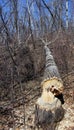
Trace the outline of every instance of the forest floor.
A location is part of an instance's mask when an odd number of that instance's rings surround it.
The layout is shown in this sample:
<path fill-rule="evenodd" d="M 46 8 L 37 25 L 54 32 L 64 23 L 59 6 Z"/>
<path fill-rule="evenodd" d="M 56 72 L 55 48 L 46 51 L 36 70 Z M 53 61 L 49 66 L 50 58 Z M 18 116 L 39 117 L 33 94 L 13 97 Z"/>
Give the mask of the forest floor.
<path fill-rule="evenodd" d="M 41 91 L 40 84 L 41 80 L 37 79 L 37 80 L 30 81 L 26 83 L 23 83 L 23 86 L 25 86 L 25 90 L 23 92 L 25 95 L 25 91 L 26 92 L 25 105 L 22 105 L 22 103 L 17 103 L 19 102 L 14 103 L 17 105 L 13 106 L 14 109 L 11 109 L 11 107 L 12 106 L 8 105 L 8 108 L 3 111 L 1 110 L 1 106 L 0 109 L 0 130 L 38 130 L 34 125 L 34 118 L 35 104 L 38 97 L 40 97 Z M 64 85 L 65 83 L 64 96 L 65 102 L 63 106 L 64 110 L 65 110 L 65 114 L 64 117 L 61 122 L 57 124 L 56 130 L 74 130 L 74 87 L 73 89 L 74 85 L 74 74 L 70 74 L 67 77 L 67 74 L 64 78 L 63 76 Z M 2 101 L 1 103 L 0 101 L 0 106 L 3 104 L 10 103 L 7 101 Z M 41 128 L 39 129 L 41 130 Z"/>
<path fill-rule="evenodd" d="M 11 73 L 12 63 L 8 51 L 6 51 L 6 47 L 2 44 L 0 48 L 0 86 L 0 130 L 38 130 L 34 125 L 34 120 L 35 104 L 38 98 L 40 97 L 42 89 L 41 90 L 40 84 L 42 80 L 42 77 L 37 78 L 39 79 L 34 79 L 30 81 L 22 83 L 23 91 L 22 93 L 21 88 L 21 84 L 15 83 L 15 85 L 13 88 L 13 84 L 11 81 Z M 65 102 L 63 106 L 65 113 L 64 117 L 61 122 L 57 124 L 56 130 L 74 130 L 74 71 L 74 44 L 73 46 L 74 36 L 72 39 L 73 34 L 73 32 L 70 36 L 66 35 L 60 35 L 60 36 L 56 43 L 49 46 L 54 57 L 58 67 L 60 71 L 60 74 L 65 76 L 61 76 L 63 80 L 64 84 L 64 96 Z M 21 73 L 21 77 L 23 82 L 26 74 L 26 79 L 29 74 L 29 76 L 28 78 L 34 75 L 34 73 L 35 72 L 40 75 L 43 70 L 45 61 L 44 59 L 45 55 L 44 56 L 43 46 L 42 47 L 38 40 L 38 42 L 39 44 L 36 43 L 36 47 L 37 46 L 35 50 L 32 50 L 32 48 L 31 41 L 29 46 L 30 50 L 29 52 L 28 48 L 16 48 L 15 50 L 16 52 L 14 56 L 15 61 L 18 63 L 18 69 Z M 19 82 L 17 76 L 16 74 L 15 79 L 16 79 L 15 82 Z M 73 73 L 65 74 L 69 72 L 73 72 Z M 31 71 L 32 69 L 34 69 L 34 71 Z M 29 72 L 31 72 L 30 76 L 29 73 Z M 31 66 L 27 66 L 30 64 Z M 34 68 L 33 68 L 33 64 L 34 64 Z M 15 48 L 11 49 L 14 50 L 14 49 Z M 14 89 L 14 91 L 11 90 Z"/>

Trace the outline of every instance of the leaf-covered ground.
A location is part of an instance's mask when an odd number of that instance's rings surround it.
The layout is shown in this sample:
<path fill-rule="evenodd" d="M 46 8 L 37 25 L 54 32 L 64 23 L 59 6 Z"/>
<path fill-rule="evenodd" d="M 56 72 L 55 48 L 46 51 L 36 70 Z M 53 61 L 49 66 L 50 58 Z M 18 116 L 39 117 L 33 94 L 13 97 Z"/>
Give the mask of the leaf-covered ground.
<path fill-rule="evenodd" d="M 35 103 L 37 99 L 40 95 L 41 94 L 41 90 L 40 86 L 41 78 L 39 82 L 39 80 L 35 80 L 27 82 L 28 83 L 23 84 L 24 87 L 25 85 L 24 95 L 26 91 L 26 95 L 27 93 L 25 100 L 26 101 L 24 105 L 21 104 L 23 103 L 17 103 L 19 102 L 14 103 L 17 105 L 13 106 L 8 105 L 10 106 L 4 111 L 2 111 L 0 107 L 0 130 L 38 130 L 34 124 L 34 115 L 35 107 Z M 73 90 L 74 82 L 74 74 L 69 74 L 69 76 L 65 76 L 63 79 L 65 85 L 64 94 L 65 103 L 64 103 L 63 107 L 65 111 L 65 114 L 63 120 L 59 123 L 57 125 L 56 130 L 74 130 L 74 94 L 73 96 L 74 92 L 74 88 Z M 2 106 L 2 104 L 6 104 L 8 102 L 2 102 L 4 101 L 0 102 L 0 106 Z M 39 129 L 41 130 L 41 128 Z M 12 109 L 13 108 L 15 109 Z"/>

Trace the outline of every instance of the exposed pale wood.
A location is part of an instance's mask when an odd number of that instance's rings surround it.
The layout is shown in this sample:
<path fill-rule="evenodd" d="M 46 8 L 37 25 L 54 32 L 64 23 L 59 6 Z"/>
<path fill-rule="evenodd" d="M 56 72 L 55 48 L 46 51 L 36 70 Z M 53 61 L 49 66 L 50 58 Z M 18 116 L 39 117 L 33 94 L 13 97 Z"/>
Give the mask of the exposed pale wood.
<path fill-rule="evenodd" d="M 41 84 L 43 89 L 40 99 L 39 97 L 36 104 L 35 115 L 35 123 L 38 127 L 40 125 L 43 129 L 44 130 L 55 130 L 56 124 L 59 121 L 63 118 L 64 114 L 64 110 L 62 106 L 63 102 L 64 104 L 63 95 L 63 83 L 60 76 L 57 66 L 51 53 L 50 49 L 46 46 L 45 45 L 46 57 L 46 61 L 44 75 L 44 79 Z"/>
<path fill-rule="evenodd" d="M 50 49 L 46 46 L 45 45 L 46 57 L 46 61 L 44 75 L 44 79 L 41 84 L 43 87 L 43 89 L 47 87 L 51 89 L 52 91 L 53 87 L 52 89 L 53 86 L 56 91 L 52 93 L 54 93 L 54 95 L 61 93 L 63 93 L 63 83 L 60 76 L 57 66 L 51 53 Z"/>
<path fill-rule="evenodd" d="M 39 98 L 36 105 L 35 114 L 35 123 L 37 126 L 41 126 L 43 129 L 44 130 L 55 130 L 55 129 L 57 122 L 58 122 L 62 119 L 64 115 L 64 111 L 62 107 L 61 102 L 56 98 L 54 98 L 53 103 L 48 102 L 48 103 L 44 101 L 43 100 L 42 96 L 41 98 Z"/>

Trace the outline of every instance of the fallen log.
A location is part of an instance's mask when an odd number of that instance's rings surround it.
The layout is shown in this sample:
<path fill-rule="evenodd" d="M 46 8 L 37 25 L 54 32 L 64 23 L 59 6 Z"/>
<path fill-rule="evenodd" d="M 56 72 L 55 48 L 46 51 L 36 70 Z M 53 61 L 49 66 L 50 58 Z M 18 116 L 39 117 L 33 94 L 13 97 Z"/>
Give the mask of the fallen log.
<path fill-rule="evenodd" d="M 45 45 L 46 57 L 46 64 L 44 74 L 44 79 L 41 84 L 45 89 L 45 86 L 48 86 L 51 90 L 52 91 L 54 90 L 51 88 L 55 88 L 53 89 L 57 91 L 54 92 L 55 96 L 57 94 L 58 96 L 58 93 L 63 93 L 63 83 L 60 76 L 57 66 L 51 53 L 50 49 L 46 46 Z"/>
<path fill-rule="evenodd" d="M 39 126 L 43 128 L 43 130 L 55 130 L 55 129 L 57 122 L 58 122 L 63 118 L 64 114 L 64 110 L 62 106 L 63 102 L 64 104 L 63 95 L 63 83 L 60 77 L 60 75 L 56 64 L 50 50 L 47 46 L 45 46 L 46 56 L 46 64 L 44 74 L 44 78 L 41 84 L 43 90 L 42 93 L 41 97 L 37 100 L 36 104 L 35 113 L 35 124 L 38 128 Z"/>
<path fill-rule="evenodd" d="M 46 63 L 45 68 L 43 81 L 42 81 L 41 85 L 44 91 L 45 91 L 46 88 L 52 92 L 55 96 L 55 97 L 59 98 L 62 104 L 64 103 L 63 94 L 63 88 L 64 90 L 62 79 L 61 78 L 56 64 L 50 50 L 47 46 L 45 46 L 46 56 Z"/>

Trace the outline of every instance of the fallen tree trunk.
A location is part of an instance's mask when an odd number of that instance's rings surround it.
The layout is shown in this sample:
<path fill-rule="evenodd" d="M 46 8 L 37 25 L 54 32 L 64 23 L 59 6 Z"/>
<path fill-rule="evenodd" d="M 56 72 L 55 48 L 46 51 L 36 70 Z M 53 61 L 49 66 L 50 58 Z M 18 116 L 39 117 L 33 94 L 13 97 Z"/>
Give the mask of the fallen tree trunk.
<path fill-rule="evenodd" d="M 49 78 L 56 77 L 60 79 L 60 75 L 56 64 L 50 50 L 47 46 L 43 47 L 45 48 L 46 54 L 46 64 L 44 74 L 44 79 Z"/>
<path fill-rule="evenodd" d="M 63 95 L 63 83 L 60 77 L 60 75 L 58 69 L 50 50 L 47 46 L 45 46 L 46 56 L 46 64 L 44 74 L 44 78 L 41 84 L 43 89 L 43 91 L 41 97 L 37 100 L 36 104 L 35 115 L 35 125 L 39 127 L 39 126 L 43 128 L 43 130 L 55 130 L 56 124 L 59 121 L 63 118 L 64 114 L 64 110 L 62 106 L 63 102 L 64 104 Z"/>
<path fill-rule="evenodd" d="M 53 86 L 55 88 L 53 89 L 58 90 L 56 92 L 62 93 L 63 91 L 63 83 L 60 76 L 57 66 L 51 53 L 50 49 L 46 46 L 45 45 L 46 57 L 46 64 L 44 74 L 44 80 L 42 81 L 42 85 L 43 87 L 48 86 L 49 86 L 49 87 L 51 90 Z M 55 93 L 54 93 L 55 95 L 57 94 Z"/>

